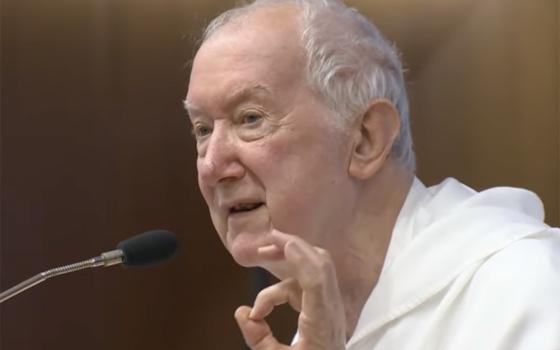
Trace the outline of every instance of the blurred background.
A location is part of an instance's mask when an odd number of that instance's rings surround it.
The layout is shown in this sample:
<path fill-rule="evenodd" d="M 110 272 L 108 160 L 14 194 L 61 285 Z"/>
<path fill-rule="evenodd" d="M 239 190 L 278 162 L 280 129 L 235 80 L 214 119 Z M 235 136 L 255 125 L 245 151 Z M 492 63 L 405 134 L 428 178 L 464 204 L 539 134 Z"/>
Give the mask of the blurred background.
<path fill-rule="evenodd" d="M 165 228 L 178 233 L 182 249 L 170 263 L 139 270 L 119 268 L 83 272 L 52 280 L 0 305 L 0 346 L 1 350 L 72 349 L 243 349 L 243 342 L 232 315 L 238 304 L 249 303 L 262 274 L 236 266 L 217 238 L 196 185 L 195 151 L 183 105 L 193 44 L 208 20 L 235 2 L 220 0 L 1 0 L 0 287 L 1 291 L 43 270 L 87 258 L 114 247 L 118 241 L 148 229 Z M 477 189 L 502 185 L 527 187 L 542 196 L 550 225 L 560 225 L 560 78 L 559 5 L 557 0 L 361 0 L 347 1 L 372 19 L 400 49 L 406 66 L 420 179 L 430 186 L 451 175 Z M 282 339 L 289 339 L 295 327 L 294 315 L 284 306 L 271 319 Z"/>

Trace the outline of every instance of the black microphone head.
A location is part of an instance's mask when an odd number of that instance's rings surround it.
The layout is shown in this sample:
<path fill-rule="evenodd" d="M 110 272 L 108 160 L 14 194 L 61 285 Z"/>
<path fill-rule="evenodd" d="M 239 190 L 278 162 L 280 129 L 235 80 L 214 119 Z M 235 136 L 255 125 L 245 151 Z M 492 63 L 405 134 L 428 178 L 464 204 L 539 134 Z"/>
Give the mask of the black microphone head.
<path fill-rule="evenodd" d="M 117 249 L 123 250 L 124 255 L 123 264 L 126 266 L 139 266 L 151 264 L 159 262 L 169 258 L 175 253 L 177 246 L 177 241 L 175 235 L 169 231 L 159 229 L 145 232 L 141 234 L 132 237 L 121 242 L 117 245 Z"/>

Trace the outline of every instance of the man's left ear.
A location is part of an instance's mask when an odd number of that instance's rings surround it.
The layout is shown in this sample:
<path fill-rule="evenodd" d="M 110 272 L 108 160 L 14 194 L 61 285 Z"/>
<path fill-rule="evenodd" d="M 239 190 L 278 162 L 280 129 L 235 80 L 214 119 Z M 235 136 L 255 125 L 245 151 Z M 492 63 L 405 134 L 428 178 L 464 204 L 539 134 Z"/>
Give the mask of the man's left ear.
<path fill-rule="evenodd" d="M 354 142 L 349 167 L 349 174 L 359 179 L 365 180 L 376 174 L 385 162 L 391 151 L 395 139 L 399 133 L 400 125 L 400 121 L 399 114 L 394 105 L 387 100 L 383 99 L 373 100 L 366 112 L 356 121 L 352 130 Z"/>

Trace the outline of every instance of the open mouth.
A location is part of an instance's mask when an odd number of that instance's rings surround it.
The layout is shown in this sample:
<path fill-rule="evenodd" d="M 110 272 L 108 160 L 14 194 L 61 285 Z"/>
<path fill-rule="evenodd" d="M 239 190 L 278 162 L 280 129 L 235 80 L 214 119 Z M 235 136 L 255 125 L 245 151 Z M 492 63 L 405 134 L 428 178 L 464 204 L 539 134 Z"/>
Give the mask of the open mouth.
<path fill-rule="evenodd" d="M 245 213 L 257 210 L 258 209 L 264 205 L 264 203 L 262 202 L 258 202 L 256 203 L 244 203 L 236 205 L 230 208 L 229 212 L 230 214 L 234 214 Z"/>

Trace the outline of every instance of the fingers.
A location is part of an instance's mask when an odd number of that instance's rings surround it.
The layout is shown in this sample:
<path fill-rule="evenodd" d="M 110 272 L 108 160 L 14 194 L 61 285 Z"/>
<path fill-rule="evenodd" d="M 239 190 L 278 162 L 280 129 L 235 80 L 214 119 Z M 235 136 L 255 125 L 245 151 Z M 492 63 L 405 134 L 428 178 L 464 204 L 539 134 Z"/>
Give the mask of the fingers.
<path fill-rule="evenodd" d="M 275 231 L 272 237 L 273 241 L 271 245 L 259 248 L 259 255 L 269 261 L 279 262 L 283 264 L 286 274 L 282 273 L 282 281 L 261 291 L 255 300 L 254 308 L 243 307 L 237 310 L 236 318 L 247 344 L 255 350 L 289 349 L 284 345 L 279 344 L 274 337 L 264 318 L 272 312 L 275 306 L 288 302 L 294 309 L 300 312 L 298 323 L 299 338 L 298 343 L 298 348 L 307 349 L 344 349 L 346 341 L 346 321 L 343 303 L 338 285 L 335 266 L 328 252 L 321 248 L 312 246 L 299 237 Z"/>
<path fill-rule="evenodd" d="M 312 246 L 299 237 L 283 233 L 279 231 L 275 231 L 273 236 L 274 244 L 259 249 L 259 254 L 264 257 L 271 259 L 277 259 L 280 257 L 287 262 L 291 271 L 290 274 L 297 282 L 303 291 L 308 311 L 306 317 L 321 319 L 328 310 L 324 310 L 325 304 L 331 304 L 330 308 L 336 305 L 337 309 L 331 311 L 336 312 L 343 312 L 335 267 L 329 253 L 325 250 L 321 248 Z M 291 302 L 292 307 L 299 311 L 301 310 L 301 302 L 296 309 Z M 318 311 L 318 314 L 314 314 L 314 310 Z M 291 288 L 287 290 L 293 290 L 297 288 Z M 334 301 L 338 301 L 332 305 Z"/>
<path fill-rule="evenodd" d="M 329 253 L 321 248 L 311 246 L 303 241 L 294 239 L 286 243 L 284 247 L 284 254 L 286 259 L 291 265 L 296 278 L 301 285 L 302 289 L 307 290 L 322 290 L 325 283 L 332 284 L 336 283 L 336 272 Z"/>
<path fill-rule="evenodd" d="M 268 325 L 264 319 L 256 320 L 251 319 L 249 315 L 251 312 L 251 308 L 246 306 L 241 306 L 236 310 L 234 315 L 240 329 L 247 345 L 253 350 L 271 350 L 284 349 L 285 347 L 278 343 L 278 342 L 274 337 Z"/>
<path fill-rule="evenodd" d="M 298 327 L 301 339 L 313 348 L 343 349 L 346 341 L 346 323 L 344 310 L 336 276 L 335 268 L 331 258 L 327 251 L 310 245 L 300 239 L 293 239 L 284 245 L 284 256 L 293 268 L 295 277 L 302 289 L 301 310 Z"/>
<path fill-rule="evenodd" d="M 272 244 L 274 245 L 270 245 L 258 248 L 258 252 L 261 257 L 265 259 L 272 260 L 278 260 L 283 258 L 283 250 L 278 247 L 279 246 Z"/>
<path fill-rule="evenodd" d="M 280 305 L 288 302 L 294 310 L 301 311 L 301 291 L 296 280 L 292 278 L 290 278 L 262 290 L 256 297 L 253 308 L 249 316 L 250 318 L 255 320 L 262 319 L 269 315 L 275 306 Z"/>

